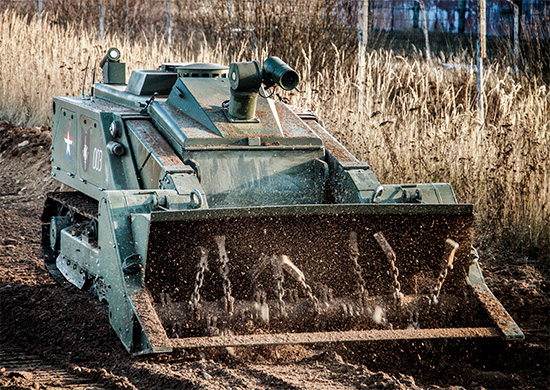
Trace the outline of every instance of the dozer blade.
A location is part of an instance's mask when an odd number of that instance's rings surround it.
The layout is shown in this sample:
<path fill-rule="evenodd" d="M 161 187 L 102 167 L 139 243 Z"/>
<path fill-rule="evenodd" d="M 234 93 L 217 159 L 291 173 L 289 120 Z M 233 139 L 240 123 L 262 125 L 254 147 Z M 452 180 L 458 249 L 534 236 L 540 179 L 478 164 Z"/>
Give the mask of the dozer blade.
<path fill-rule="evenodd" d="M 148 300 L 137 313 L 144 330 L 155 329 L 158 351 L 162 346 L 175 348 L 240 346 L 379 340 L 492 337 L 520 338 L 524 335 L 486 286 L 478 266 L 471 254 L 472 210 L 470 205 L 378 205 L 297 206 L 181 211 L 160 211 L 145 215 L 134 214 L 132 219 L 149 223 L 144 284 L 145 295 Z"/>

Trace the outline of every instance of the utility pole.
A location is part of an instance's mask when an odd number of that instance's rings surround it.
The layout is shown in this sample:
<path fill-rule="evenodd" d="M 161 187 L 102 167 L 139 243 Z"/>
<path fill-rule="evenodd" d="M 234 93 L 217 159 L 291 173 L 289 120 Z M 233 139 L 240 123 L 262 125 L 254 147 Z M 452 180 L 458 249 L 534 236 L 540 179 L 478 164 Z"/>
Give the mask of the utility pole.
<path fill-rule="evenodd" d="M 414 0 L 419 4 L 421 8 L 422 20 L 422 27 L 424 35 L 425 41 L 425 50 L 426 60 L 431 63 L 431 56 L 428 31 L 426 14 L 425 9 L 425 5 L 423 0 Z"/>
<path fill-rule="evenodd" d="M 103 0 L 99 0 L 99 31 L 100 41 L 104 40 L 103 39 L 104 33 L 104 28 L 103 9 Z"/>
<path fill-rule="evenodd" d="M 167 40 L 168 46 L 170 49 L 172 42 L 172 36 L 171 17 L 171 0 L 166 0 L 167 14 L 167 24 L 166 28 L 167 34 Z"/>
<path fill-rule="evenodd" d="M 36 11 L 37 15 L 36 16 L 37 20 L 40 19 L 41 15 L 43 11 L 43 0 L 36 0 Z"/>
<path fill-rule="evenodd" d="M 358 76 L 359 94 L 358 107 L 360 112 L 363 112 L 365 100 L 366 78 L 366 49 L 368 38 L 368 22 L 369 0 L 362 0 L 361 13 L 359 20 L 358 32 L 359 50 L 359 63 Z"/>
<path fill-rule="evenodd" d="M 125 0 L 125 26 L 124 28 L 126 41 L 127 40 L 129 39 L 129 0 Z"/>

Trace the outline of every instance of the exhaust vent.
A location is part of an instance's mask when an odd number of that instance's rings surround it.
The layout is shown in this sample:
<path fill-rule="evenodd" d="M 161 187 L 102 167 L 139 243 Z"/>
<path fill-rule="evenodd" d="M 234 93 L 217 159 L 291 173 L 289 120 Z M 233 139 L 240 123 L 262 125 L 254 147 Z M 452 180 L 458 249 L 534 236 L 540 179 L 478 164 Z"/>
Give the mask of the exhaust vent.
<path fill-rule="evenodd" d="M 187 78 L 191 77 L 200 78 L 226 78 L 228 73 L 228 67 L 223 65 L 208 63 L 194 63 L 175 68 L 177 72 L 178 77 Z"/>

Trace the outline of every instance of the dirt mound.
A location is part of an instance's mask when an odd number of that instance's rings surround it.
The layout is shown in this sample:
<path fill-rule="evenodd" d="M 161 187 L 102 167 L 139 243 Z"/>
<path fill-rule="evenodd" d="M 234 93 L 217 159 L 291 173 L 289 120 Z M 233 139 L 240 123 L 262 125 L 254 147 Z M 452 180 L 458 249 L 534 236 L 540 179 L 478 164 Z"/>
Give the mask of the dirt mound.
<path fill-rule="evenodd" d="M 40 215 L 45 192 L 61 187 L 50 177 L 49 148 L 51 136 L 48 127 L 23 129 L 6 122 L 0 122 L 0 350 L 14 349 L 36 356 L 42 363 L 108 388 L 122 389 L 183 388 L 214 389 L 337 389 L 370 388 L 378 389 L 549 388 L 550 356 L 549 283 L 535 265 L 504 250 L 481 251 L 487 282 L 526 333 L 526 342 L 510 343 L 499 341 L 470 343 L 457 340 L 453 341 L 333 345 L 222 350 L 183 351 L 168 355 L 139 358 L 132 357 L 124 349 L 109 324 L 106 306 L 100 303 L 90 294 L 72 287 L 65 289 L 54 283 L 43 265 L 40 243 Z M 0 388 L 44 388 L 28 368 L 3 370 L 0 355 Z"/>
<path fill-rule="evenodd" d="M 0 132 L 1 136 L 0 141 L 0 154 L 1 154 L 7 151 L 12 157 L 19 157 L 25 155 L 28 157 L 40 155 L 45 150 L 49 150 L 51 143 L 51 128 L 47 126 L 31 128 L 20 128 L 7 121 L 0 121 Z"/>
<path fill-rule="evenodd" d="M 32 197 L 42 199 L 46 191 L 61 187 L 48 175 L 51 168 L 49 163 L 51 139 L 51 129 L 45 126 L 38 128 L 21 128 L 5 121 L 0 121 L 0 196 L 4 204 L 9 204 L 13 202 L 30 201 Z"/>

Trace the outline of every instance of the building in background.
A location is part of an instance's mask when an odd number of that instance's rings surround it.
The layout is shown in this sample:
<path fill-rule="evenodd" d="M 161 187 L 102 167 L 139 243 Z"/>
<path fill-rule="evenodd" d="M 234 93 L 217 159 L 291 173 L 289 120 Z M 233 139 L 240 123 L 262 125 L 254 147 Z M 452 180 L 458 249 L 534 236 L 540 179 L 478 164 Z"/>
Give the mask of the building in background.
<path fill-rule="evenodd" d="M 477 0 L 424 0 L 428 30 L 432 32 L 462 33 L 471 34 L 477 33 Z M 422 28 L 422 19 L 420 3 L 413 0 L 406 1 L 398 0 L 371 0 L 370 4 L 373 25 L 374 29 L 391 30 L 402 30 Z M 535 31 L 540 31 L 550 24 L 550 0 L 514 0 L 519 7 L 522 34 L 530 34 Z M 508 0 L 488 0 L 486 4 L 487 10 L 487 34 L 495 36 L 509 35 L 513 29 L 513 6 Z"/>

